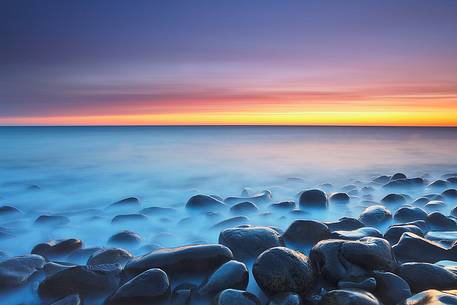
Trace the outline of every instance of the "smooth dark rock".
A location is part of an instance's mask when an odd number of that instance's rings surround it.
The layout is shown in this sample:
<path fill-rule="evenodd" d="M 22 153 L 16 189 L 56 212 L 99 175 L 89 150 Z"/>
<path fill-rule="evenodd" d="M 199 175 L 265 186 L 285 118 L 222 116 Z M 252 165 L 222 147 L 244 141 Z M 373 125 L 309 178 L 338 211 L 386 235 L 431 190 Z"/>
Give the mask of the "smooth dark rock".
<path fill-rule="evenodd" d="M 192 284 L 188 284 L 184 283 L 185 284 L 181 284 L 174 288 L 171 299 L 171 305 L 187 305 L 191 304 L 193 298 L 195 297 L 197 288 L 196 286 Z"/>
<path fill-rule="evenodd" d="M 425 238 L 430 240 L 433 241 L 439 242 L 448 245 L 452 245 L 456 240 L 457 242 L 457 231 L 429 231 L 425 236 Z M 457 259 L 457 254 L 456 257 Z"/>
<path fill-rule="evenodd" d="M 76 295 L 70 295 L 61 299 L 56 302 L 51 304 L 52 305 L 81 305 L 82 303 L 79 295 L 74 294 Z"/>
<path fill-rule="evenodd" d="M 160 249 L 135 258 L 128 262 L 124 269 L 125 274 L 132 277 L 152 268 L 159 268 L 166 272 L 171 277 L 183 274 L 199 274 L 204 275 L 210 273 L 229 260 L 233 259 L 233 255 L 229 248 L 218 244 L 210 244 L 208 245 L 194 245 L 175 248 L 170 248 Z"/>
<path fill-rule="evenodd" d="M 332 232 L 335 231 L 349 231 L 358 229 L 364 227 L 364 224 L 357 219 L 348 217 L 343 217 L 338 220 L 339 221 L 333 222 L 325 222 L 325 223 Z"/>
<path fill-rule="evenodd" d="M 456 221 L 451 218 L 446 216 L 439 212 L 435 212 L 428 214 L 426 222 L 429 226 L 431 230 L 442 231 L 448 231 L 457 230 L 457 225 Z"/>
<path fill-rule="evenodd" d="M 368 207 L 360 214 L 359 219 L 361 222 L 368 226 L 375 226 L 383 224 L 391 220 L 392 219 L 392 215 L 390 211 L 386 208 L 384 206 L 378 205 L 374 205 L 369 207 Z"/>
<path fill-rule="evenodd" d="M 374 277 L 376 280 L 376 288 L 374 293 L 384 305 L 396 305 L 400 302 L 411 296 L 411 292 L 410 288 L 408 284 L 405 280 L 393 273 L 387 272 L 378 271 L 374 271 Z"/>
<path fill-rule="evenodd" d="M 0 206 L 0 216 L 5 216 L 18 215 L 23 214 L 23 212 L 16 208 L 12 206 L 6 205 L 2 206 Z"/>
<path fill-rule="evenodd" d="M 63 257 L 67 256 L 74 251 L 82 248 L 83 244 L 81 240 L 77 239 L 68 239 L 64 240 L 54 240 L 39 244 L 34 247 L 31 252 L 32 254 L 36 254 L 44 257 L 49 260 Z"/>
<path fill-rule="evenodd" d="M 333 290 L 328 292 L 324 294 L 322 298 L 318 304 L 321 305 L 381 305 L 381 304 L 374 295 L 368 292 L 362 290 L 354 289 L 346 289 L 344 290 Z"/>
<path fill-rule="evenodd" d="M 121 270 L 118 265 L 101 265 L 97 266 L 76 266 L 68 268 L 53 274 L 45 278 L 40 284 L 38 288 L 38 293 L 41 299 L 48 301 L 55 301 L 69 295 L 78 294 L 83 298 L 88 297 L 105 296 L 113 292 L 118 286 L 120 282 L 120 274 Z"/>
<path fill-rule="evenodd" d="M 348 204 L 350 200 L 350 198 L 348 194 L 341 192 L 339 193 L 333 193 L 329 198 L 330 203 L 337 204 Z"/>
<path fill-rule="evenodd" d="M 271 208 L 279 210 L 290 210 L 294 209 L 296 205 L 294 201 L 282 201 L 284 202 L 275 203 L 270 205 Z"/>
<path fill-rule="evenodd" d="M 269 304 L 267 305 L 300 305 L 301 303 L 301 298 L 299 294 L 294 293 L 290 292 L 285 292 L 287 293 L 281 293 L 276 295 L 271 299 Z"/>
<path fill-rule="evenodd" d="M 200 295 L 207 296 L 213 296 L 223 290 L 228 289 L 232 289 L 245 290 L 247 287 L 249 279 L 249 272 L 245 264 L 234 260 L 231 260 L 218 268 L 202 285 L 198 290 Z"/>
<path fill-rule="evenodd" d="M 123 304 L 127 305 L 136 303 L 137 302 L 141 303 L 146 302 L 149 304 L 166 304 L 170 297 L 171 287 L 167 274 L 160 269 L 154 268 L 155 269 L 150 269 L 143 272 L 127 282 L 117 289 L 115 293 L 107 300 L 106 304 Z"/>
<path fill-rule="evenodd" d="M 232 289 L 226 289 L 218 294 L 213 300 L 212 305 L 261 305 L 260 300 L 252 293 L 240 290 Z"/>
<path fill-rule="evenodd" d="M 251 196 L 242 197 L 238 197 L 234 196 L 225 198 L 224 201 L 226 204 L 233 205 L 239 203 L 248 201 L 257 204 L 261 204 L 269 202 L 272 200 L 272 194 L 269 190 L 265 190 L 259 193 L 255 194 Z"/>
<path fill-rule="evenodd" d="M 34 274 L 44 266 L 45 262 L 44 258 L 38 255 L 26 255 L 22 256 L 19 256 L 8 258 L 0 262 L 0 288 L 8 288 L 20 286 L 26 283 L 32 276 Z"/>
<path fill-rule="evenodd" d="M 222 231 L 219 236 L 219 243 L 226 246 L 231 249 L 235 258 L 242 261 L 254 259 L 262 252 L 268 249 L 279 246 L 284 246 L 284 241 L 277 231 L 269 227 L 247 227 L 245 228 L 232 228 Z"/>
<path fill-rule="evenodd" d="M 399 194 L 389 194 L 382 198 L 381 201 L 382 203 L 388 205 L 398 205 L 406 203 L 406 201 L 405 197 Z"/>
<path fill-rule="evenodd" d="M 303 254 L 297 251 L 283 247 L 277 247 L 267 250 L 257 257 L 252 269 L 253 275 L 260 288 L 268 295 L 273 295 L 284 292 L 293 292 L 301 294 L 306 294 L 311 290 L 314 280 L 314 273 L 309 258 Z"/>
<path fill-rule="evenodd" d="M 313 190 L 309 190 L 303 191 L 300 195 L 299 200 L 299 204 L 300 208 L 326 208 L 328 204 L 327 196 L 326 195 L 323 191 L 316 189 L 311 189 Z"/>
<path fill-rule="evenodd" d="M 111 248 L 109 249 L 101 249 L 91 255 L 87 262 L 87 265 L 95 265 L 112 264 L 116 263 L 123 266 L 134 257 L 132 254 L 126 250 L 119 248 Z"/>
<path fill-rule="evenodd" d="M 373 182 L 377 183 L 378 184 L 384 184 L 389 182 L 391 177 L 384 175 L 380 176 L 379 176 L 374 179 L 373 178 Z"/>
<path fill-rule="evenodd" d="M 109 244 L 123 246 L 128 246 L 132 247 L 137 246 L 141 243 L 141 236 L 137 233 L 131 231 L 125 230 L 111 236 L 108 241 Z"/>
<path fill-rule="evenodd" d="M 418 207 L 402 207 L 395 212 L 394 216 L 394 220 L 397 222 L 410 222 L 418 220 L 426 220 L 427 216 L 427 213 L 422 209 Z"/>
<path fill-rule="evenodd" d="M 424 180 L 421 178 L 408 178 L 404 179 L 400 179 L 391 181 L 383 186 L 384 188 L 389 189 L 407 190 L 411 190 L 420 188 L 424 187 Z"/>
<path fill-rule="evenodd" d="M 397 244 L 400 239 L 403 234 L 403 233 L 408 232 L 413 233 L 421 237 L 425 236 L 424 235 L 423 231 L 418 227 L 414 225 L 391 225 L 387 230 L 384 235 L 384 238 L 389 241 L 392 245 Z"/>
<path fill-rule="evenodd" d="M 330 238 L 330 231 L 327 225 L 317 221 L 307 220 L 296 220 L 290 224 L 282 236 L 285 241 L 290 243 L 302 245 L 313 245 L 322 240 Z"/>
<path fill-rule="evenodd" d="M 413 262 L 411 263 L 405 263 L 400 266 L 397 272 L 397 274 L 405 280 L 409 285 L 413 293 L 420 292 L 429 289 L 439 289 L 437 290 L 455 289 L 457 284 L 457 274 L 454 273 L 440 266 L 428 263 L 423 263 Z"/>
<path fill-rule="evenodd" d="M 123 214 L 121 215 L 116 215 L 111 221 L 112 224 L 118 224 L 130 222 L 145 222 L 149 220 L 150 219 L 146 216 L 142 214 Z"/>
<path fill-rule="evenodd" d="M 427 184 L 427 188 L 429 188 L 435 190 L 441 190 L 445 189 L 448 185 L 448 182 L 444 180 L 439 179 L 434 181 L 428 185 Z"/>
<path fill-rule="evenodd" d="M 234 216 L 236 217 L 232 217 L 219 222 L 212 226 L 213 229 L 218 229 L 220 230 L 230 228 L 236 226 L 245 225 L 250 223 L 250 221 L 248 217 L 244 216 Z"/>
<path fill-rule="evenodd" d="M 137 209 L 141 207 L 141 205 L 138 198 L 134 197 L 128 197 L 113 203 L 108 206 L 107 209 L 127 210 L 128 209 Z"/>
<path fill-rule="evenodd" d="M 177 212 L 177 210 L 173 208 L 168 207 L 164 207 L 152 206 L 154 207 L 150 207 L 144 208 L 138 212 L 141 214 L 150 215 L 150 216 L 163 215 L 175 215 Z"/>
<path fill-rule="evenodd" d="M 416 294 L 400 303 L 397 305 L 457 305 L 457 290 L 447 291 L 444 292 L 432 289 Z"/>
<path fill-rule="evenodd" d="M 449 202 L 454 203 L 457 201 L 457 190 L 455 189 L 448 189 L 444 191 L 440 194 Z"/>
<path fill-rule="evenodd" d="M 70 253 L 68 257 L 67 256 L 67 261 L 77 264 L 85 264 L 91 255 L 101 249 L 103 248 L 99 247 L 89 247 L 91 248 L 86 248 L 78 249 Z"/>
<path fill-rule="evenodd" d="M 239 214 L 246 213 L 254 213 L 258 212 L 259 209 L 258 208 L 254 203 L 246 201 L 246 202 L 237 203 L 230 208 L 230 211 L 233 213 Z"/>
<path fill-rule="evenodd" d="M 187 201 L 186 208 L 192 210 L 196 210 L 211 211 L 220 210 L 226 208 L 226 204 L 225 204 L 221 201 L 214 198 L 208 195 L 199 194 L 193 196 Z"/>
<path fill-rule="evenodd" d="M 358 240 L 365 237 L 383 237 L 381 232 L 375 228 L 371 227 L 364 227 L 356 230 L 344 231 L 336 231 L 331 234 L 331 238 L 335 239 L 350 240 Z"/>
<path fill-rule="evenodd" d="M 46 225 L 51 226 L 63 226 L 69 223 L 70 223 L 70 221 L 67 217 L 58 215 L 41 215 L 36 219 L 34 223 L 35 225 L 46 226 Z"/>
<path fill-rule="evenodd" d="M 407 179 L 407 176 L 403 173 L 396 173 L 389 179 L 392 181 L 402 179 Z"/>
<path fill-rule="evenodd" d="M 442 201 L 438 200 L 430 200 L 424 207 L 424 209 L 429 212 L 440 211 L 441 211 L 446 208 L 446 204 Z"/>
<path fill-rule="evenodd" d="M 370 277 L 368 278 L 367 278 L 357 282 L 353 281 L 339 281 L 337 285 L 339 289 L 359 289 L 372 292 L 376 287 L 377 284 L 375 278 L 371 277 Z"/>

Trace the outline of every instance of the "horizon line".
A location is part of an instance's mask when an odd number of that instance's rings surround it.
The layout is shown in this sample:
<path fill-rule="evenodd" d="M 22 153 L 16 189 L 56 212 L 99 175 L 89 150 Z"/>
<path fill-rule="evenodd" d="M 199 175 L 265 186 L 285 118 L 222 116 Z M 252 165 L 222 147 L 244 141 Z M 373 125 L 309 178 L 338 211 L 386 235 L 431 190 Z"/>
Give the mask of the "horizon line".
<path fill-rule="evenodd" d="M 12 124 L 10 125 L 0 125 L 0 128 L 7 127 L 365 127 L 384 128 L 388 127 L 395 128 L 457 128 L 457 125 L 370 125 L 344 124 L 338 125 L 340 124 L 94 124 L 73 124 L 61 125 L 55 124 L 29 125 L 25 124 L 17 125 Z"/>

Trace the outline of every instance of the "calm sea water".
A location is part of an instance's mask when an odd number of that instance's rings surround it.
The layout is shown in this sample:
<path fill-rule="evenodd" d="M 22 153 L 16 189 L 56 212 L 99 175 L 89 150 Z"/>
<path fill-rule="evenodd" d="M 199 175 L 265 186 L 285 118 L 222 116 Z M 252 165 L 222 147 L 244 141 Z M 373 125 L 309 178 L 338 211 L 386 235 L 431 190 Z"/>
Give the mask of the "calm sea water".
<path fill-rule="evenodd" d="M 294 200 L 299 191 L 326 183 L 333 184 L 332 191 L 342 190 L 345 185 L 369 183 L 375 175 L 403 172 L 410 176 L 428 175 L 432 179 L 447 173 L 457 172 L 457 128 L 386 128 L 364 127 L 0 127 L 0 205 L 10 204 L 24 211 L 23 217 L 15 219 L 0 219 L 0 227 L 12 233 L 14 238 L 0 240 L 0 250 L 12 255 L 28 254 L 35 244 L 49 240 L 65 238 L 81 238 L 87 247 L 107 246 L 107 241 L 112 234 L 124 229 L 134 230 L 143 236 L 142 246 L 152 244 L 167 247 L 203 242 L 216 243 L 220 229 L 210 229 L 215 223 L 233 215 L 221 215 L 215 219 L 191 214 L 183 208 L 188 198 L 198 192 L 222 196 L 239 196 L 243 188 L 248 187 L 256 191 L 267 189 L 273 192 L 273 201 Z M 156 206 L 177 208 L 176 214 L 166 217 L 151 215 L 147 223 L 112 224 L 110 219 L 117 214 L 103 209 L 111 203 L 128 196 L 137 196 L 144 207 Z M 364 207 L 362 199 L 355 196 L 348 207 L 338 207 L 302 215 L 274 213 L 251 216 L 250 223 L 257 225 L 270 225 L 285 229 L 295 217 L 323 220 L 334 220 L 342 216 L 357 216 Z M 68 216 L 72 222 L 61 227 L 37 227 L 33 225 L 35 219 L 41 214 L 60 214 Z M 11 300 L 39 304 L 36 292 L 12 294 Z M 144 248 L 129 249 L 135 255 L 146 253 Z M 373 193 L 373 200 L 378 202 L 386 193 Z M 187 217 L 191 217 L 189 222 L 181 222 Z"/>

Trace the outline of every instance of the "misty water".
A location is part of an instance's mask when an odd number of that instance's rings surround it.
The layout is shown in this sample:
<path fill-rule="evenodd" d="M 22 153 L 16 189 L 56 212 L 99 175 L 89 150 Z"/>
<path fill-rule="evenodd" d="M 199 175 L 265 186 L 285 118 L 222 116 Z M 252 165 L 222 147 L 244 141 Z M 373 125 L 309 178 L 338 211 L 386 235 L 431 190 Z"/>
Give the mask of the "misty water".
<path fill-rule="evenodd" d="M 0 241 L 0 250 L 9 256 L 27 254 L 38 243 L 56 239 L 77 238 L 83 240 L 85 247 L 105 247 L 111 235 L 125 229 L 137 232 L 142 238 L 140 246 L 125 247 L 135 255 L 143 254 L 155 248 L 180 246 L 198 243 L 217 243 L 219 233 L 224 225 L 214 226 L 221 221 L 237 215 L 228 211 L 215 215 L 192 213 L 184 208 L 188 199 L 194 194 L 210 194 L 222 197 L 239 196 L 244 189 L 253 194 L 267 190 L 273 194 L 271 203 L 297 199 L 297 194 L 305 189 L 320 188 L 328 192 L 359 190 L 351 192 L 351 203 L 345 207 L 331 205 L 327 210 L 309 211 L 303 214 L 272 210 L 269 203 L 258 204 L 260 212 L 248 215 L 248 224 L 273 226 L 283 230 L 295 219 L 301 218 L 330 221 L 346 216 L 357 217 L 367 204 L 360 189 L 370 183 L 374 177 L 402 172 L 411 177 L 426 177 L 430 182 L 448 173 L 457 173 L 457 129 L 447 128 L 328 127 L 0 127 L 0 205 L 11 205 L 23 211 L 22 217 L 0 217 L 0 227 L 6 234 Z M 142 207 L 170 207 L 172 212 L 147 214 L 147 220 L 112 224 L 113 217 L 124 212 L 105 208 L 112 203 L 130 196 L 138 197 Z M 63 215 L 71 219 L 68 224 L 61 226 L 39 226 L 33 223 L 41 215 Z M 387 193 L 377 187 L 370 196 L 370 201 L 377 202 Z M 423 194 L 434 190 L 417 191 L 403 190 L 413 200 Z"/>

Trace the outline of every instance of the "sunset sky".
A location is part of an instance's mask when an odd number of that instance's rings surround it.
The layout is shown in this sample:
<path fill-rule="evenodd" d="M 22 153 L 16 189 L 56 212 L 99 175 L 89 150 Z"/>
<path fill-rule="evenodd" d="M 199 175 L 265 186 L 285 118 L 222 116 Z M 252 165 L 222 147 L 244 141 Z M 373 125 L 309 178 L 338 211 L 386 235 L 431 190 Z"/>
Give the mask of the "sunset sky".
<path fill-rule="evenodd" d="M 0 125 L 220 124 L 417 125 L 457 125 L 457 0 L 401 0 L 301 1 L 237 0 L 224 1 L 206 0 L 179 1 L 57 0 L 6 0 L 0 2 Z"/>

